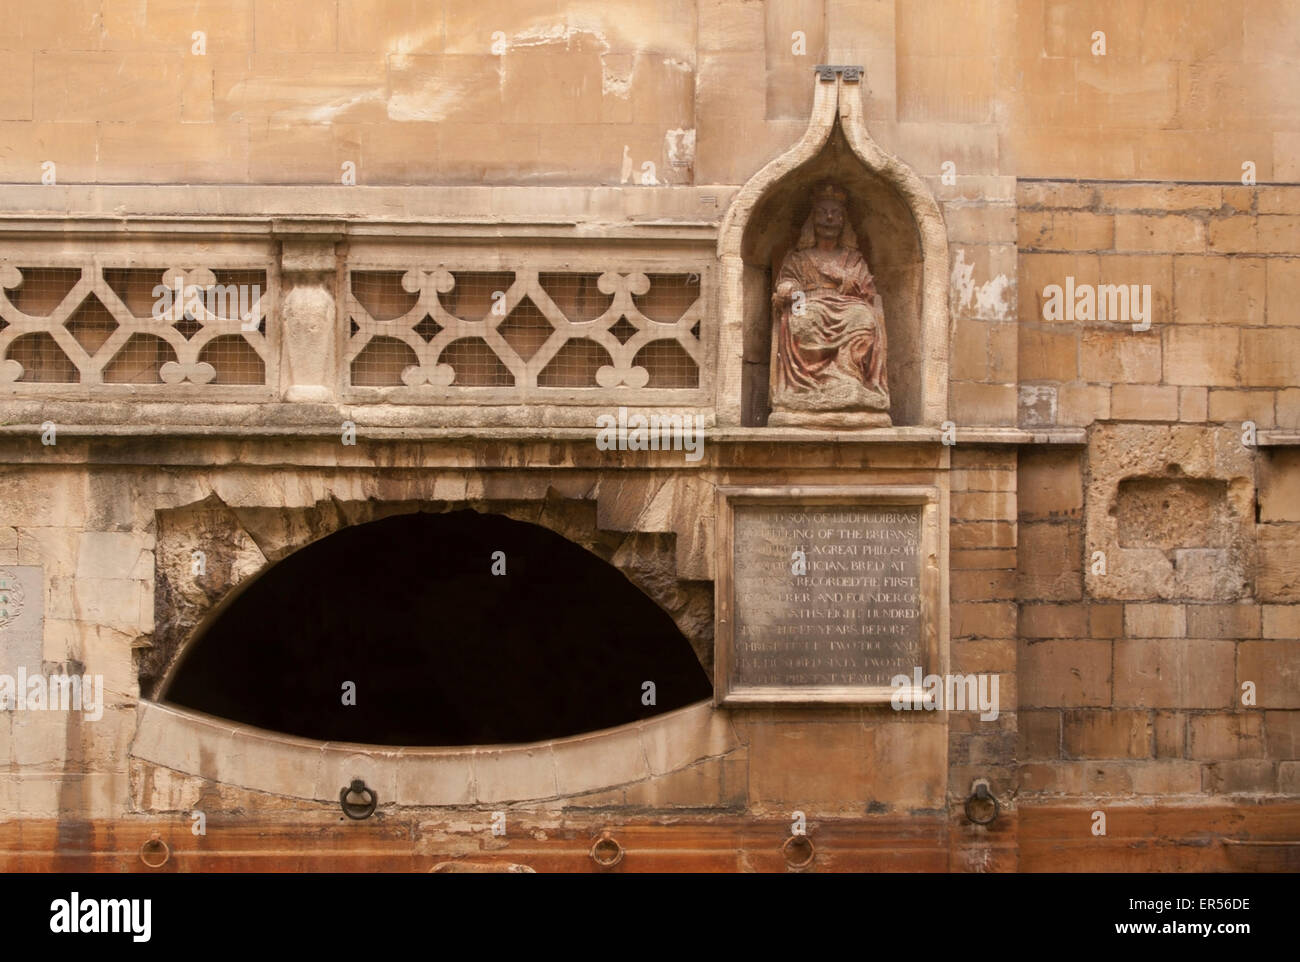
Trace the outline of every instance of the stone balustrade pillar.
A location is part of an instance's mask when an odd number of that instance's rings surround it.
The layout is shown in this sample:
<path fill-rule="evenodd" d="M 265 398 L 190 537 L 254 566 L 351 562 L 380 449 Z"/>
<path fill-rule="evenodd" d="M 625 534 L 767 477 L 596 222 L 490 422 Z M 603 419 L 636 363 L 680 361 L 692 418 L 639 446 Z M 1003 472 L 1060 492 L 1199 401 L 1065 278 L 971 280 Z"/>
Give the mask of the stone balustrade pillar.
<path fill-rule="evenodd" d="M 335 222 L 294 222 L 276 222 L 275 233 L 281 244 L 280 266 L 283 295 L 280 308 L 280 385 L 283 400 L 290 402 L 334 403 L 338 402 L 340 332 L 335 288 L 338 262 L 337 247 L 343 236 L 342 225 Z"/>

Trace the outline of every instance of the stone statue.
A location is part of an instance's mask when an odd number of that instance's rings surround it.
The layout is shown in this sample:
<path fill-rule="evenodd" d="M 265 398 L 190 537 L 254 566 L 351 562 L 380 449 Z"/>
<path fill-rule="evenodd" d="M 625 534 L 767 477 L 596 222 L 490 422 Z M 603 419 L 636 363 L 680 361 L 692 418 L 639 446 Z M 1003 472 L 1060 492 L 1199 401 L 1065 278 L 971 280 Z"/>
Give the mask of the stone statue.
<path fill-rule="evenodd" d="M 833 182 L 823 182 L 814 189 L 812 209 L 796 245 L 783 260 L 773 292 L 774 340 L 769 425 L 865 427 L 890 425 L 886 362 L 886 336 L 882 304 L 866 261 L 857 248 L 856 236 L 846 217 L 847 193 Z"/>

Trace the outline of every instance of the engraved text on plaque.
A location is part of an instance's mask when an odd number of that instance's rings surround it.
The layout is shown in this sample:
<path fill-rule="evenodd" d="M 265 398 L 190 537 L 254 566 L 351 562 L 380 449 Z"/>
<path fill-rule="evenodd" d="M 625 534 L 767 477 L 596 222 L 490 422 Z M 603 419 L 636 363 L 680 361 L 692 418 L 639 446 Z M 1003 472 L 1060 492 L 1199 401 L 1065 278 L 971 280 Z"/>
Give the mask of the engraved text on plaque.
<path fill-rule="evenodd" d="M 894 675 L 912 673 L 923 657 L 921 594 L 921 505 L 850 505 L 736 504 L 734 508 L 734 634 L 731 674 L 732 690 L 822 687 L 849 688 L 889 686 Z"/>

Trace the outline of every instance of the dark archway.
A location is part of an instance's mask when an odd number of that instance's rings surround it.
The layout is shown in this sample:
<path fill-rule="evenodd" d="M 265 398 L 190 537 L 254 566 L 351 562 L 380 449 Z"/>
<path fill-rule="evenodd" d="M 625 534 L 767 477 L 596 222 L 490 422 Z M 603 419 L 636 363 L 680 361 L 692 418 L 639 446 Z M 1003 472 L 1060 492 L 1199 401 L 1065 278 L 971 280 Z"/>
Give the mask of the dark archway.
<path fill-rule="evenodd" d="M 613 567 L 546 528 L 494 515 L 460 511 L 446 514 L 405 514 L 341 530 L 283 559 L 245 589 L 191 645 L 162 695 L 164 701 L 245 724 L 311 739 L 408 746 L 524 743 L 594 731 L 666 712 L 710 697 L 713 688 L 688 642 L 669 616 Z M 492 575 L 492 555 L 505 553 L 506 575 Z M 343 684 L 356 683 L 356 705 L 343 705 Z M 656 705 L 642 705 L 645 681 L 655 683 Z"/>

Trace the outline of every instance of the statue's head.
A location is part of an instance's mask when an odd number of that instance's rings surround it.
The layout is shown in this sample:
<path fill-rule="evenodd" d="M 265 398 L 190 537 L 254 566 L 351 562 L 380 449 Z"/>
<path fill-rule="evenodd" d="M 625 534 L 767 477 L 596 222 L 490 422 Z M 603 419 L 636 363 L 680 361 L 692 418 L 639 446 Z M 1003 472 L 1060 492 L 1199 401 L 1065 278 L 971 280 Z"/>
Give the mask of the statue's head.
<path fill-rule="evenodd" d="M 847 193 L 831 182 L 824 182 L 815 187 L 812 212 L 815 236 L 819 239 L 838 240 L 843 230 L 846 212 Z"/>
<path fill-rule="evenodd" d="M 841 246 L 856 248 L 857 243 L 854 231 L 847 221 L 847 192 L 832 181 L 823 181 L 814 187 L 812 197 L 812 209 L 802 231 L 797 246 L 801 248 L 811 247 L 819 240 L 830 240 Z"/>

